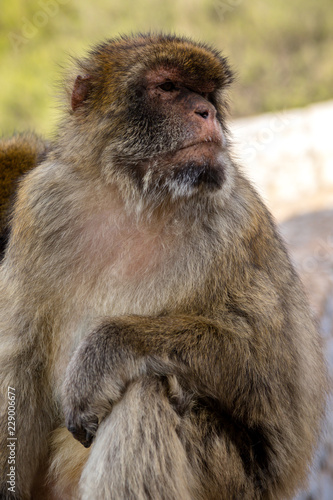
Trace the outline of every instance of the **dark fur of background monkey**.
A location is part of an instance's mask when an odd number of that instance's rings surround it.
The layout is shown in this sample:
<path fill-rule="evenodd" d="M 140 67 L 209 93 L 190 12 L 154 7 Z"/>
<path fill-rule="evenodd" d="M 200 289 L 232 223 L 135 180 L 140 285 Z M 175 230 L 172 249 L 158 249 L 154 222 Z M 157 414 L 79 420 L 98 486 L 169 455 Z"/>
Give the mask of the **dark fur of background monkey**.
<path fill-rule="evenodd" d="M 232 159 L 226 120 L 226 91 L 233 78 L 226 59 L 208 46 L 173 36 L 148 34 L 108 41 L 92 50 L 73 70 L 66 81 L 67 109 L 47 158 L 21 180 L 11 216 L 9 241 L 0 270 L 0 373 L 1 391 L 0 450 L 0 499 L 27 499 L 171 500 L 273 500 L 292 497 L 305 480 L 315 448 L 324 408 L 326 378 L 320 341 L 301 286 L 267 209 Z M 15 387 L 17 432 L 16 467 L 16 494 L 11 496 L 7 488 L 7 386 Z"/>
<path fill-rule="evenodd" d="M 9 232 L 10 206 L 14 199 L 14 194 L 18 179 L 34 167 L 45 158 L 48 146 L 47 142 L 43 140 L 35 134 L 31 133 L 25 133 L 16 135 L 9 139 L 4 139 L 0 140 L 0 260 L 3 255 L 8 240 Z"/>

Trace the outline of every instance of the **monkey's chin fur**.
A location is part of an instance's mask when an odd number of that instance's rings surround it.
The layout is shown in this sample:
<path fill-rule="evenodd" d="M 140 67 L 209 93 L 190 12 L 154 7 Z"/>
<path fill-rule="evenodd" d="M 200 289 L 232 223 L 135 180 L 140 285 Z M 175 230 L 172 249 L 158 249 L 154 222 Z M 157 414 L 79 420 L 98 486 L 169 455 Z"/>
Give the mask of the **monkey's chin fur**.
<path fill-rule="evenodd" d="M 225 179 L 225 175 L 223 162 L 219 161 L 219 153 L 221 149 L 220 145 L 210 142 L 191 145 L 183 148 L 175 154 L 173 161 L 178 165 L 173 171 L 173 179 L 180 185 L 190 188 L 196 188 L 202 185 L 204 189 L 212 191 L 221 188 Z M 177 157 L 181 155 L 179 163 Z"/>
<path fill-rule="evenodd" d="M 142 189 L 144 195 L 152 194 L 155 196 L 170 194 L 171 199 L 188 198 L 198 192 L 210 194 L 220 190 L 227 180 L 228 165 L 230 161 L 229 157 L 218 144 L 210 142 L 191 145 L 176 151 L 175 153 L 169 153 L 160 157 L 156 158 L 146 166 L 142 181 Z"/>

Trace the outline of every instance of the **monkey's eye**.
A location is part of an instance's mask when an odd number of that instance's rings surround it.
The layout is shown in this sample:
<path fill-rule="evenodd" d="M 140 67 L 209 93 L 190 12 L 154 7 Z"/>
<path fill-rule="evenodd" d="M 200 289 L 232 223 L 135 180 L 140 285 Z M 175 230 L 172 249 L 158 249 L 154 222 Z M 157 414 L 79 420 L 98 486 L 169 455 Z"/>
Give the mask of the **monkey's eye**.
<path fill-rule="evenodd" d="M 169 81 L 166 82 L 158 86 L 164 91 L 169 92 L 171 92 L 177 90 L 177 88 L 173 82 Z"/>

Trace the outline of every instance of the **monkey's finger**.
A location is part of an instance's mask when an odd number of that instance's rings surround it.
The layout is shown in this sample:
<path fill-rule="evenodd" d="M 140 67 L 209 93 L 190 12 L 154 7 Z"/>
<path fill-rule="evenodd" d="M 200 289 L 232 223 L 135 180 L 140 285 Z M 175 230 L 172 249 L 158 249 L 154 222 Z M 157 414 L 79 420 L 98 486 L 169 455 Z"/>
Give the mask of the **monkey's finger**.
<path fill-rule="evenodd" d="M 93 435 L 90 431 L 83 429 L 85 428 L 80 428 L 73 426 L 69 426 L 68 429 L 76 440 L 78 440 L 84 447 L 88 448 L 91 444 L 94 437 L 94 433 Z"/>
<path fill-rule="evenodd" d="M 72 425 L 66 426 L 73 436 L 76 439 L 81 442 L 81 443 L 85 441 L 86 435 L 86 433 L 84 429 L 74 425 Z"/>
<path fill-rule="evenodd" d="M 94 436 L 91 432 L 87 431 L 86 432 L 86 438 L 85 442 L 82 442 L 83 446 L 87 448 L 89 448 L 91 446 Z"/>
<path fill-rule="evenodd" d="M 95 435 L 98 425 L 98 419 L 94 415 L 89 422 L 83 420 L 78 423 L 75 422 L 74 419 L 69 420 L 67 426 L 68 430 L 70 431 L 74 438 L 78 440 L 83 446 L 88 447 L 90 446 Z"/>

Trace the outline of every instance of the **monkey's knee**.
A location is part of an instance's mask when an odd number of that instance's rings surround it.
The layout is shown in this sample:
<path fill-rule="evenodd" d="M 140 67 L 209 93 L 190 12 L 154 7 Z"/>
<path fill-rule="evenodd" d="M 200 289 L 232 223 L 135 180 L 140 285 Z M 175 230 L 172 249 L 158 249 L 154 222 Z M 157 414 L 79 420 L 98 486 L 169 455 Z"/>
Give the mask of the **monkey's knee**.
<path fill-rule="evenodd" d="M 82 500 L 90 500 L 91 498 L 123 500 L 180 500 L 192 500 L 197 497 L 193 494 L 195 487 L 195 480 L 183 445 L 178 435 L 178 428 L 180 424 L 180 418 L 172 407 L 168 399 L 162 382 L 153 378 L 142 378 L 130 386 L 122 399 L 113 409 L 111 414 L 104 420 L 100 426 L 87 463 L 82 474 L 80 485 Z"/>
<path fill-rule="evenodd" d="M 36 497 L 41 500 L 46 498 L 49 500 L 56 500 L 58 499 L 67 500 L 79 499 L 78 486 L 81 474 L 89 455 L 90 451 L 82 446 L 78 441 L 77 442 L 66 428 L 58 428 L 52 434 L 50 440 L 50 454 L 48 471 L 44 494 Z"/>

